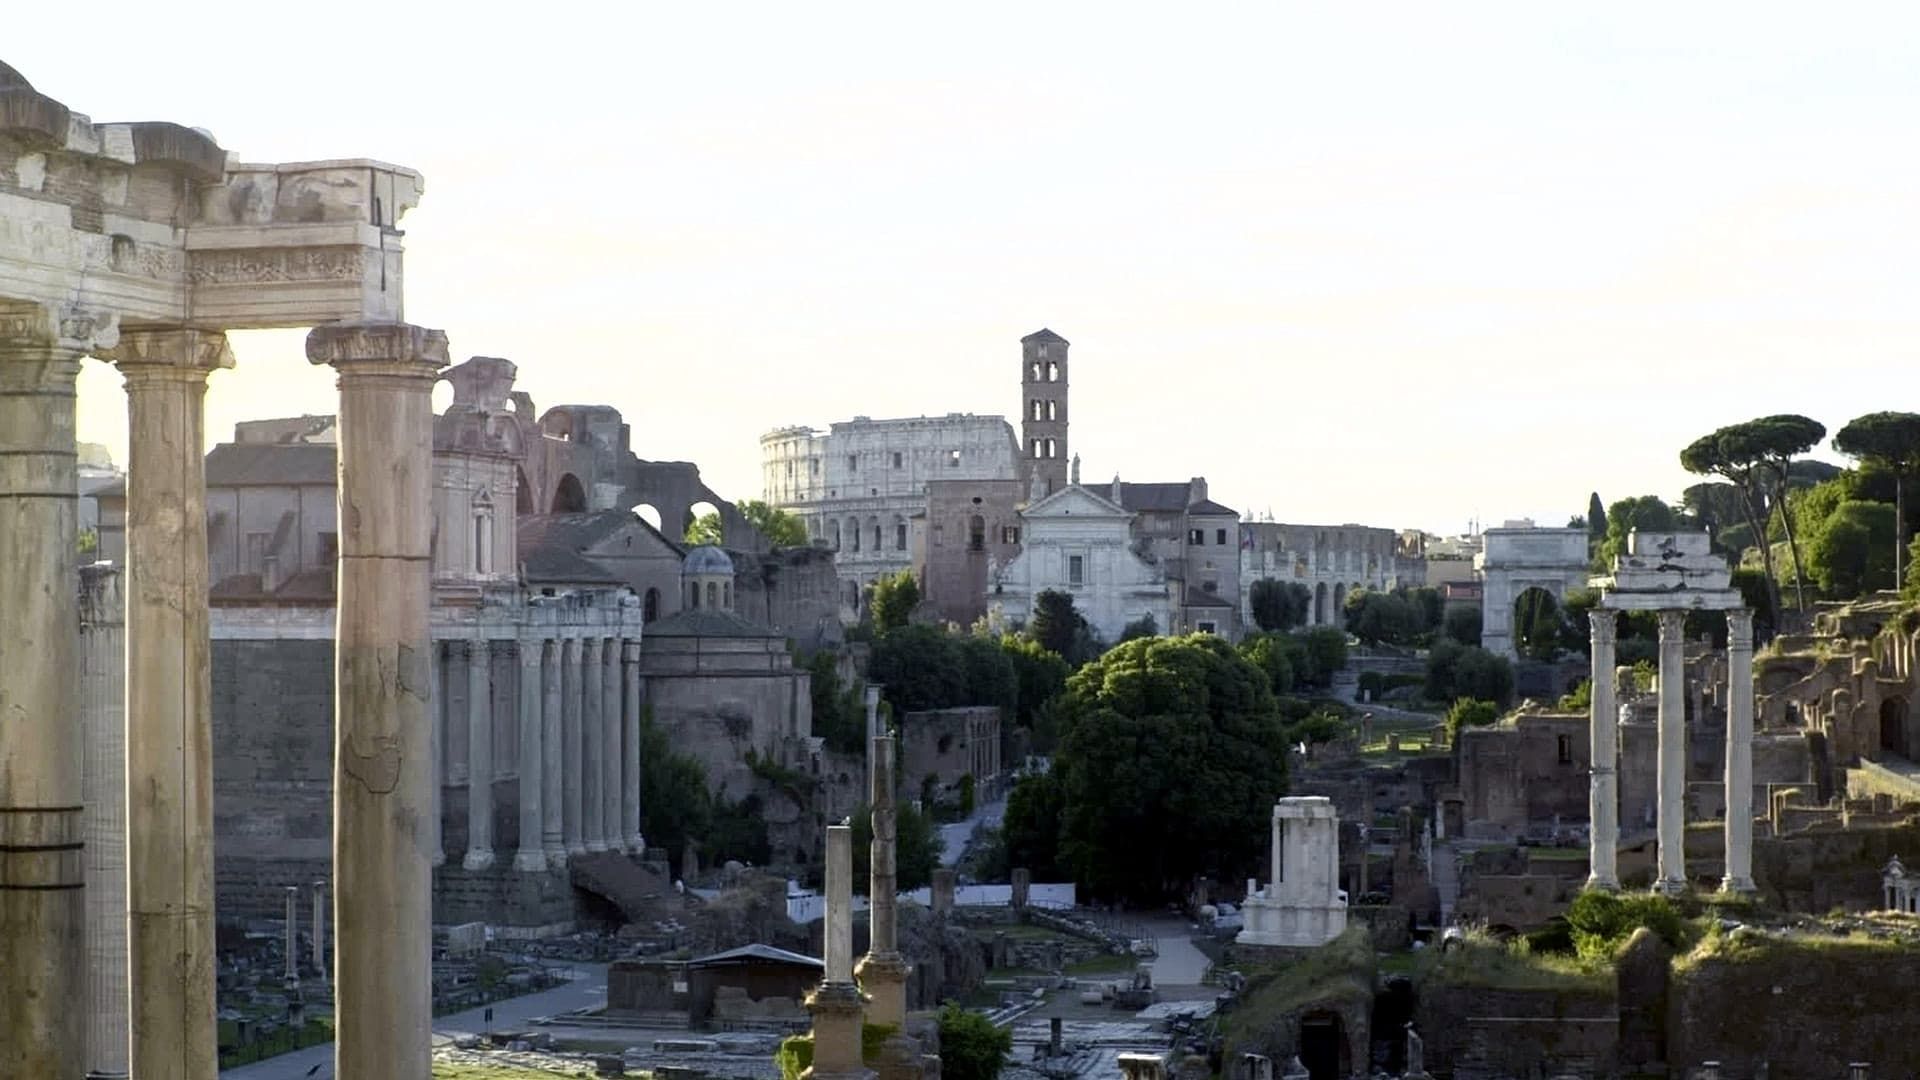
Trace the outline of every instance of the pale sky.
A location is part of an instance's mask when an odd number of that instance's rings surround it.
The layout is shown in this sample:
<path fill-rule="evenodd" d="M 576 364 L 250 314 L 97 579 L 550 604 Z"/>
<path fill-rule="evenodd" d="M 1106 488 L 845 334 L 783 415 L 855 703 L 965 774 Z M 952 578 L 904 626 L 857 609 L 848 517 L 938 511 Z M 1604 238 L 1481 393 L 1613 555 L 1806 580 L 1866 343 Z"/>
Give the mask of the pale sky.
<path fill-rule="evenodd" d="M 1919 408 L 1920 10 L 1910 5 L 1408 5 L 1013 5 L 673 4 L 95 3 L 12 5 L 0 59 L 93 120 L 169 120 L 205 128 L 249 162 L 375 156 L 424 173 L 425 200 L 407 219 L 407 317 L 450 333 L 455 356 L 508 356 L 538 405 L 604 401 L 623 411 L 642 457 L 695 461 L 723 496 L 759 497 L 758 436 L 777 425 L 967 410 L 1018 417 L 1018 337 L 1046 325 L 1072 340 L 1072 442 L 1093 480 L 1209 478 L 1214 499 L 1288 521 L 1461 530 L 1470 517 L 1563 523 L 1588 497 L 1679 493 L 1678 449 L 1711 426 L 1773 412 L 1801 411 L 1835 428 L 1860 412 Z M 330 374 L 304 362 L 298 332 L 236 335 L 239 368 L 213 378 L 208 432 L 224 440 L 237 419 L 334 410 Z M 124 400 L 112 371 L 94 363 L 82 381 L 80 435 L 124 451 Z"/>

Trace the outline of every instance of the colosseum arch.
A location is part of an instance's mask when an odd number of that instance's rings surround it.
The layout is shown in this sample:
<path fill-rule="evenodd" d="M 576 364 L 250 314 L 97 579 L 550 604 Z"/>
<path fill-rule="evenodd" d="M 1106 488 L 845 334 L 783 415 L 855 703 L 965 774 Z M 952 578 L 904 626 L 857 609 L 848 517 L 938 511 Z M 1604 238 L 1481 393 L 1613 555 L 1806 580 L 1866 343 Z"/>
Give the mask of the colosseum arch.
<path fill-rule="evenodd" d="M 550 513 L 582 513 L 587 511 L 588 503 L 584 488 L 577 476 L 572 473 L 562 474 L 556 486 L 550 508 Z"/>
<path fill-rule="evenodd" d="M 1589 576 L 1589 542 L 1586 530 L 1557 528 L 1496 528 L 1483 531 L 1483 551 L 1475 562 L 1483 577 L 1482 647 L 1511 660 L 1518 659 L 1514 641 L 1514 610 L 1517 599 L 1529 589 L 1540 588 L 1563 607 L 1569 594 L 1586 589 Z"/>

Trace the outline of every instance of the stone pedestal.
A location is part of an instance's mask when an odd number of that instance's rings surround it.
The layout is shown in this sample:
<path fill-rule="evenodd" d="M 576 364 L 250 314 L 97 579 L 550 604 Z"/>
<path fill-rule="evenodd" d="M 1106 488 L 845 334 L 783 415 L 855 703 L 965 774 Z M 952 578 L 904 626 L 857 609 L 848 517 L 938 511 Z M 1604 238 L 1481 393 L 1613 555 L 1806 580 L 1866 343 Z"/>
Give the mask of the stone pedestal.
<path fill-rule="evenodd" d="M 1271 819 L 1271 840 L 1274 877 L 1265 891 L 1256 893 L 1251 880 L 1242 910 L 1244 925 L 1235 942 L 1242 945 L 1301 947 L 1324 945 L 1346 930 L 1347 899 L 1337 886 L 1338 848 L 1338 818 L 1330 800 L 1322 796 L 1282 798 L 1276 802 Z"/>
<path fill-rule="evenodd" d="M 81 759 L 77 672 L 78 609 L 75 437 L 75 383 L 81 357 L 116 340 L 113 318 L 79 310 L 31 304 L 0 304 L 0 883 L 0 1023 L 0 1077 L 76 1077 L 84 1071 L 84 1011 L 78 1007 L 86 971 Z"/>
<path fill-rule="evenodd" d="M 1721 888 L 1737 894 L 1751 894 L 1757 891 L 1751 873 L 1753 813 L 1752 808 L 1752 745 L 1754 710 L 1752 611 L 1745 608 L 1727 612 L 1728 634 L 1728 718 L 1725 759 L 1725 873 Z"/>
<path fill-rule="evenodd" d="M 329 324 L 311 331 L 306 345 L 310 361 L 332 365 L 339 374 L 339 549 L 334 798 L 336 1025 L 334 1080 L 427 1080 L 430 1071 L 431 1009 L 430 817 L 433 807 L 428 715 L 430 566 L 431 389 L 448 356 L 445 334 L 405 324 Z"/>
<path fill-rule="evenodd" d="M 875 765 L 872 775 L 869 803 L 871 812 L 870 877 L 870 950 L 857 972 L 861 988 L 871 998 L 870 1023 L 904 1029 L 905 1019 L 905 984 L 910 970 L 898 949 L 896 875 L 896 803 L 894 757 L 895 739 L 882 735 L 870 739 L 870 753 Z"/>
<path fill-rule="evenodd" d="M 1688 885 L 1684 851 L 1684 827 L 1686 748 L 1684 709 L 1684 611 L 1666 610 L 1659 612 L 1657 756 L 1657 804 L 1658 866 L 1654 890 L 1674 897 L 1686 893 Z"/>
<path fill-rule="evenodd" d="M 1587 888 L 1616 892 L 1620 886 L 1617 873 L 1618 829 L 1617 750 L 1618 714 L 1615 700 L 1614 679 L 1617 612 L 1598 608 L 1588 614 L 1591 646 L 1590 702 L 1590 871 Z"/>

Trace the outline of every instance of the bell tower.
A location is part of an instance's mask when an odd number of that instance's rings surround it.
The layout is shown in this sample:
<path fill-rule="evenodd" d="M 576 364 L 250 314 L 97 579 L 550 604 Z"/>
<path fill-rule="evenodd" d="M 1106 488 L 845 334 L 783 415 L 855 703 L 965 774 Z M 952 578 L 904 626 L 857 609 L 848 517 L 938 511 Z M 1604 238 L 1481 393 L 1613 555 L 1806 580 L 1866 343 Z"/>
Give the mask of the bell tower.
<path fill-rule="evenodd" d="M 1068 483 L 1068 351 L 1071 343 L 1053 331 L 1044 328 L 1022 338 L 1022 453 L 1030 477 L 1043 495 L 1059 491 Z"/>

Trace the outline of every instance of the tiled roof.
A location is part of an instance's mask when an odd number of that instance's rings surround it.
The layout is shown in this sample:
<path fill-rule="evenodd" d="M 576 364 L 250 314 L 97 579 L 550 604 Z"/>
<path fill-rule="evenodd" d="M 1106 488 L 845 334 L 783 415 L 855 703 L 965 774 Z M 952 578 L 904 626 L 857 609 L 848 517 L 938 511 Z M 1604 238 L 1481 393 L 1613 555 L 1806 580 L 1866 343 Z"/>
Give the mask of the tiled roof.
<path fill-rule="evenodd" d="M 659 536 L 648 523 L 628 511 L 606 510 L 593 512 L 528 515 L 518 518 L 516 523 L 519 554 L 531 583 L 556 584 L 599 584 L 618 583 L 621 579 L 581 554 L 589 548 L 622 529 L 637 525 Z M 676 552 L 679 548 L 661 537 L 662 542 Z"/>
<path fill-rule="evenodd" d="M 757 961 L 766 961 L 813 968 L 824 968 L 823 962 L 819 959 L 762 944 L 756 943 L 688 961 L 688 967 L 722 966 Z"/>
<path fill-rule="evenodd" d="M 207 487 L 268 486 L 300 485 L 305 486 L 334 486 L 337 482 L 335 446 L 310 444 L 250 444 L 229 443 L 217 445 L 207 456 L 204 464 Z"/>
<path fill-rule="evenodd" d="M 778 636 L 774 631 L 757 625 L 732 612 L 703 608 L 682 611 L 648 625 L 645 632 L 647 637 L 708 637 L 769 638 Z"/>
<path fill-rule="evenodd" d="M 1161 483 L 1140 483 L 1122 482 L 1120 503 L 1125 509 L 1135 512 L 1183 512 L 1187 509 L 1192 491 L 1189 482 Z M 1100 485 L 1110 490 L 1111 485 Z"/>
<path fill-rule="evenodd" d="M 1186 507 L 1186 512 L 1191 515 L 1237 515 L 1237 511 L 1211 500 L 1204 500 L 1192 504 Z"/>
<path fill-rule="evenodd" d="M 1043 328 L 1026 336 L 1021 339 L 1023 344 L 1027 342 L 1054 343 L 1070 344 L 1065 338 L 1047 328 Z"/>

